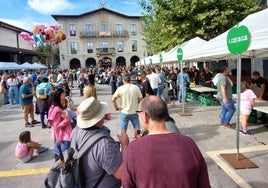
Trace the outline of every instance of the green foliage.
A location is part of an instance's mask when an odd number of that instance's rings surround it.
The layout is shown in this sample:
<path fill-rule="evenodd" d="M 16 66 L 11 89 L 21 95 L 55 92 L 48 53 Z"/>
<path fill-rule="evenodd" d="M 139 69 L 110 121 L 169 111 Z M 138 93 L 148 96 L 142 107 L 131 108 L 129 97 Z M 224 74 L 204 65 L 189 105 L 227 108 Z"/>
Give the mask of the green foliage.
<path fill-rule="evenodd" d="M 257 11 L 263 8 L 260 5 L 261 0 L 242 0 L 238 1 L 230 0 L 171 0 L 141 0 L 140 4 L 144 11 L 143 19 L 145 23 L 144 30 L 144 39 L 147 44 L 147 52 L 156 53 L 162 51 L 166 51 L 179 44 L 198 36 L 201 38 L 208 40 L 213 38 L 224 32 L 242 20 L 248 15 Z"/>
<path fill-rule="evenodd" d="M 52 47 L 54 46 L 47 44 L 49 45 L 40 46 L 35 48 L 36 53 L 37 52 L 40 52 L 41 55 L 35 57 L 35 61 L 37 61 L 41 63 L 42 64 L 47 65 L 53 63 L 51 64 L 58 63 L 58 65 L 60 60 L 59 55 L 59 47 Z"/>

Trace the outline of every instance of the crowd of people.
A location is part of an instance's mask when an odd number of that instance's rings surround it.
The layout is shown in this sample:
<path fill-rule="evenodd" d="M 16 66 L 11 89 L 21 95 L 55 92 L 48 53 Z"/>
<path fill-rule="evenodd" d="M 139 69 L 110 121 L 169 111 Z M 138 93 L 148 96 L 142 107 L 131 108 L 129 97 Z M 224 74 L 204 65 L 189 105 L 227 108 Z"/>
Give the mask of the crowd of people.
<path fill-rule="evenodd" d="M 111 137 L 102 138 L 85 156 L 83 160 L 84 183 L 87 188 L 96 184 L 100 176 L 105 172 L 104 176 L 99 183 L 99 187 L 154 187 L 203 187 L 210 187 L 206 163 L 198 147 L 192 139 L 181 134 L 175 122 L 168 113 L 167 100 L 163 90 L 167 87 L 178 102 L 187 102 L 187 92 L 191 82 L 217 88 L 217 96 L 222 107 L 220 118 L 220 125 L 231 128 L 230 122 L 235 110 L 232 94 L 232 81 L 228 78 L 229 72 L 228 67 L 222 67 L 219 74 L 214 76 L 207 66 L 202 74 L 194 65 L 190 70 L 185 67 L 181 72 L 178 68 L 172 69 L 162 68 L 158 66 L 152 67 L 137 67 L 119 68 L 113 67 L 106 70 L 102 68 L 93 68 L 73 70 L 59 70 L 51 71 L 47 70 L 39 73 L 22 72 L 2 75 L 1 85 L 9 92 L 4 92 L 5 98 L 5 104 L 21 104 L 26 128 L 40 123 L 44 129 L 51 128 L 51 139 L 54 144 L 53 151 L 55 161 L 59 160 L 59 149 L 63 152 L 70 148 L 71 140 L 74 139 L 78 147 L 83 145 L 85 139 L 99 131 L 103 131 L 110 135 L 110 129 L 105 125 L 105 121 L 111 119 L 107 102 L 98 100 L 97 91 L 95 83 L 111 85 L 111 101 L 115 110 L 120 112 L 118 118 L 120 133 L 118 137 L 120 145 Z M 247 128 L 247 122 L 256 98 L 266 100 L 268 96 L 268 83 L 258 72 L 254 70 L 251 83 L 241 82 L 241 124 L 240 131 L 246 135 L 252 134 Z M 35 148 L 39 154 L 46 151 L 47 147 L 42 147 L 40 143 L 32 141 L 28 132 L 23 132 L 16 148 L 16 157 L 24 163 L 31 160 Z M 85 99 L 77 106 L 72 98 L 72 89 L 78 86 L 79 94 Z M 128 124 L 130 120 L 134 130 L 132 140 L 127 134 Z M 45 98 L 39 97 L 41 88 L 47 88 Z M 259 95 L 255 95 L 252 89 L 254 87 L 260 87 Z M 40 114 L 40 122 L 34 118 L 34 113 Z M 74 129 L 78 129 L 74 138 L 72 134 Z M 19 150 L 23 148 L 23 155 Z M 36 98 L 35 107 L 33 98 Z M 166 175 L 164 179 L 162 174 Z"/>

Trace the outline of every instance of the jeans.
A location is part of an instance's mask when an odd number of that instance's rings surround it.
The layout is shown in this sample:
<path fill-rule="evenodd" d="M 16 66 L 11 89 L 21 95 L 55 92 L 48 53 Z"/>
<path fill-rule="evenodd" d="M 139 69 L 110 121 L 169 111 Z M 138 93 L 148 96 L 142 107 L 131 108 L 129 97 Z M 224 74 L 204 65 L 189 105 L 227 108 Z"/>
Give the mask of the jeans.
<path fill-rule="evenodd" d="M 44 112 L 40 112 L 40 118 L 41 124 L 43 128 L 46 127 L 45 120 L 45 113 Z"/>
<path fill-rule="evenodd" d="M 131 120 L 132 125 L 134 129 L 139 129 L 140 127 L 138 115 L 136 113 L 134 114 L 130 114 L 120 113 L 120 118 L 119 116 L 120 122 L 120 129 L 123 130 L 127 130 L 129 120 L 130 122 Z"/>
<path fill-rule="evenodd" d="M 159 88 L 158 86 L 157 95 L 157 96 L 163 100 L 165 103 L 164 89 L 165 89 L 164 86 L 160 86 Z"/>
<path fill-rule="evenodd" d="M 4 104 L 8 104 L 9 102 L 9 98 L 8 93 L 5 93 L 4 96 Z"/>
<path fill-rule="evenodd" d="M 154 95 L 156 95 L 157 97 L 158 88 L 154 88 L 153 90 L 152 88 Z"/>
<path fill-rule="evenodd" d="M 178 101 L 181 102 L 183 100 L 185 103 L 187 100 L 187 86 L 185 86 L 181 89 L 179 89 Z"/>
<path fill-rule="evenodd" d="M 9 96 L 10 104 L 14 105 L 15 104 L 19 104 L 19 95 L 18 86 L 14 85 L 16 86 L 10 86 L 9 91 Z"/>
<path fill-rule="evenodd" d="M 235 111 L 234 103 L 232 99 L 228 99 L 227 103 L 225 104 L 223 103 L 223 99 L 218 99 L 222 107 L 221 114 L 220 113 L 221 123 L 222 125 L 226 125 L 230 123 L 232 117 Z"/>
<path fill-rule="evenodd" d="M 71 142 L 69 141 L 61 141 L 60 144 L 61 151 L 64 152 L 64 151 L 69 149 L 70 147 Z M 58 147 L 57 147 L 59 143 L 55 142 L 53 147 L 53 151 L 54 155 L 60 155 L 60 153 Z"/>

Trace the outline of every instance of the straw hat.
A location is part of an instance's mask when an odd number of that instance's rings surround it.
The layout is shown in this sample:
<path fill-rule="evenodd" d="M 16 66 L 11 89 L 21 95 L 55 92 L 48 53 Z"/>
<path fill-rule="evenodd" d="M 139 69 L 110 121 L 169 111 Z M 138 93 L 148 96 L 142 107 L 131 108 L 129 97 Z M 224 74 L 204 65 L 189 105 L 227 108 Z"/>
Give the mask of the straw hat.
<path fill-rule="evenodd" d="M 93 97 L 89 97 L 80 103 L 77 110 L 78 113 L 77 118 L 77 126 L 83 129 L 88 128 L 93 126 L 101 120 L 107 112 L 108 106 L 109 105 L 105 102 L 101 102 L 97 100 Z"/>

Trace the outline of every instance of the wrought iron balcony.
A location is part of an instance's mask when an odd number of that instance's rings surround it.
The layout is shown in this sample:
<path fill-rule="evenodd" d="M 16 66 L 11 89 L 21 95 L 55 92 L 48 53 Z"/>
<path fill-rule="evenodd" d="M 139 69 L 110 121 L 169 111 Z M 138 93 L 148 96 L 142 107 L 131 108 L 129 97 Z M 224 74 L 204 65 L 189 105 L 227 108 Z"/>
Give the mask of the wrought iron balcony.
<path fill-rule="evenodd" d="M 93 38 L 102 37 L 128 37 L 129 35 L 128 31 L 124 30 L 125 31 L 84 31 L 80 32 L 80 38 L 91 38 L 95 37 Z"/>
<path fill-rule="evenodd" d="M 115 48 L 96 48 L 96 52 L 97 56 L 104 55 L 115 55 Z"/>

